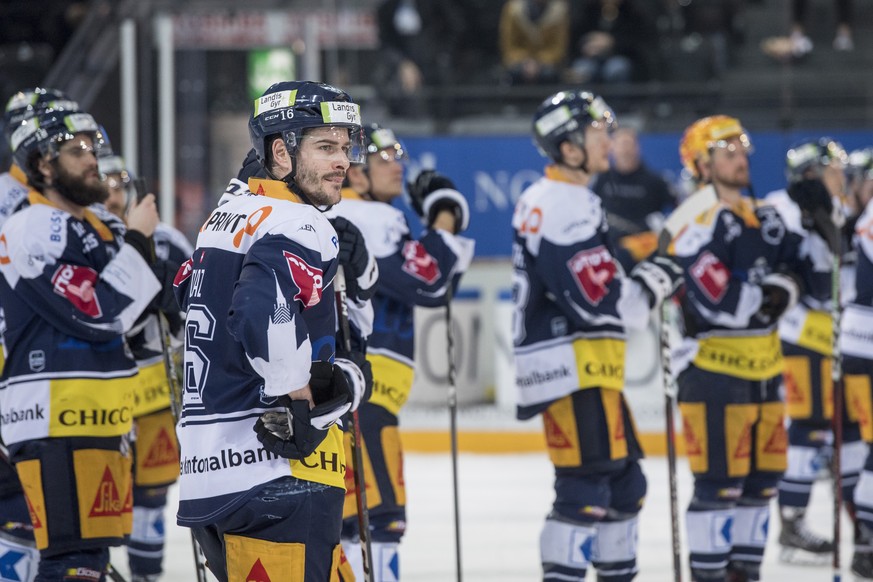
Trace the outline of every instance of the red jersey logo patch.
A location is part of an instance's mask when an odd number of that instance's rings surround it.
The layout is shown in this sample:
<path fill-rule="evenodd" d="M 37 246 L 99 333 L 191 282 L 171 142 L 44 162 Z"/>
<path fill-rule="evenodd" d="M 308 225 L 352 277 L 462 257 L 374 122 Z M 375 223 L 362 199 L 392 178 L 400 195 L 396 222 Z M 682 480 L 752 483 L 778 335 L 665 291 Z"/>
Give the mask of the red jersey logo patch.
<path fill-rule="evenodd" d="M 418 241 L 411 240 L 405 243 L 402 252 L 404 258 L 404 262 L 402 266 L 402 270 L 430 285 L 437 281 L 440 275 L 440 271 L 439 266 L 435 258 L 429 254 L 423 245 Z"/>
<path fill-rule="evenodd" d="M 162 428 L 148 453 L 142 467 L 152 468 L 178 464 L 178 457 L 175 445 L 166 430 Z"/>
<path fill-rule="evenodd" d="M 580 251 L 567 262 L 567 266 L 574 277 L 577 284 L 588 302 L 594 305 L 598 305 L 609 292 L 608 285 L 613 279 L 617 270 L 611 255 L 604 245 Z"/>
<path fill-rule="evenodd" d="M 321 299 L 323 288 L 323 271 L 311 266 L 304 260 L 298 256 L 287 251 L 283 251 L 284 256 L 288 264 L 292 280 L 299 290 L 293 299 L 301 301 L 306 308 L 311 307 L 319 303 Z"/>
<path fill-rule="evenodd" d="M 246 582 L 271 582 L 271 579 L 262 563 L 260 559 L 257 559 L 246 577 Z"/>
<path fill-rule="evenodd" d="M 714 255 L 708 251 L 703 253 L 691 267 L 690 273 L 698 288 L 702 290 L 712 303 L 716 303 L 720 302 L 727 290 L 730 277 L 730 273 L 724 264 Z"/>
<path fill-rule="evenodd" d="M 123 502 L 119 494 L 116 484 L 108 467 L 105 467 L 103 476 L 98 488 L 97 492 L 90 511 L 89 517 L 116 517 L 121 515 L 123 508 Z"/>
<path fill-rule="evenodd" d="M 193 269 L 193 260 L 189 258 L 180 266 L 174 279 L 174 286 L 178 287 L 182 283 L 191 276 Z"/>
<path fill-rule="evenodd" d="M 94 288 L 98 278 L 98 272 L 88 267 L 64 264 L 58 267 L 52 278 L 54 292 L 64 297 L 74 305 L 77 309 L 93 318 L 98 318 L 103 314 Z"/>

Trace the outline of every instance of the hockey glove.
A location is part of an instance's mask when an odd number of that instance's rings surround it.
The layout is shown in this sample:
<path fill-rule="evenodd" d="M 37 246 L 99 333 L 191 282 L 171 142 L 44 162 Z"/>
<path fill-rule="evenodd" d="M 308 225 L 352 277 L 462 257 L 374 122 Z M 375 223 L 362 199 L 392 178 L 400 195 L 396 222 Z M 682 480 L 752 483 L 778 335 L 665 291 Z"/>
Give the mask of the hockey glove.
<path fill-rule="evenodd" d="M 315 406 L 310 409 L 308 400 L 293 400 L 286 396 L 278 398 L 278 404 L 285 407 L 285 411 L 272 411 L 262 414 L 256 422 L 253 428 L 265 449 L 283 458 L 294 459 L 302 459 L 312 454 L 324 439 L 329 428 L 339 420 L 351 407 L 349 388 L 344 374 L 340 369 L 326 362 L 312 362 L 310 383 L 309 384 Z"/>
<path fill-rule="evenodd" d="M 342 353 L 342 358 L 339 353 L 335 359 L 335 365 L 341 369 L 345 374 L 353 395 L 352 399 L 351 412 L 357 410 L 361 402 L 367 402 L 372 394 L 373 378 L 370 364 L 361 352 Z"/>
<path fill-rule="evenodd" d="M 787 189 L 790 198 L 801 208 L 801 223 L 804 229 L 818 233 L 826 241 L 833 252 L 839 252 L 839 229 L 844 221 L 840 209 L 835 208 L 831 196 L 823 182 L 818 179 L 804 179 L 789 185 Z"/>
<path fill-rule="evenodd" d="M 757 314 L 760 319 L 766 323 L 773 323 L 797 303 L 800 292 L 800 284 L 792 274 L 784 271 L 778 271 L 764 277 L 761 284 L 763 294 L 761 306 Z"/>
<path fill-rule="evenodd" d="M 147 309 L 148 313 L 157 313 L 158 311 L 169 314 L 173 313 L 178 314 L 181 310 L 176 298 L 174 291 L 174 279 L 179 266 L 168 261 L 160 260 L 156 260 L 152 267 L 153 273 L 158 280 L 161 286 L 160 290 L 150 303 Z"/>
<path fill-rule="evenodd" d="M 682 268 L 668 258 L 660 256 L 655 256 L 637 264 L 632 270 L 630 276 L 642 285 L 648 295 L 650 309 L 658 306 L 666 299 L 672 296 L 683 283 L 683 273 Z"/>
<path fill-rule="evenodd" d="M 415 181 L 407 184 L 411 206 L 430 229 L 440 211 L 446 210 L 452 213 L 454 217 L 454 234 L 464 231 L 469 225 L 469 208 L 466 199 L 455 187 L 454 183 L 447 177 L 433 170 L 424 170 L 417 177 Z"/>
<path fill-rule="evenodd" d="M 355 225 L 343 217 L 329 219 L 337 234 L 339 243 L 338 260 L 343 267 L 347 275 L 346 282 L 348 296 L 357 301 L 363 301 L 369 299 L 373 294 L 378 276 L 378 267 L 375 260 L 368 252 L 363 235 Z"/>

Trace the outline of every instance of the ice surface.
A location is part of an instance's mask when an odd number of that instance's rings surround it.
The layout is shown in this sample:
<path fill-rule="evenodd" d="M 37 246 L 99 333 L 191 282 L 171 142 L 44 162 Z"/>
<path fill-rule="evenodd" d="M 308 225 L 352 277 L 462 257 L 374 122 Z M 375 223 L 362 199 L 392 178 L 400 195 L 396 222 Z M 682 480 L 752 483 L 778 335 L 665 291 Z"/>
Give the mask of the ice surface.
<path fill-rule="evenodd" d="M 529 582 L 539 580 L 538 535 L 552 500 L 552 469 L 545 453 L 516 455 L 486 455 L 462 454 L 459 459 L 463 565 L 464 581 Z M 403 582 L 448 582 L 455 579 L 455 565 L 451 462 L 448 454 L 407 454 L 406 459 L 406 478 L 408 501 L 408 531 L 401 548 L 401 570 Z M 643 461 L 649 484 L 647 501 L 641 516 L 639 561 L 640 569 L 639 581 L 671 581 L 672 573 L 667 466 L 665 458 L 654 458 Z M 763 572 L 763 580 L 803 582 L 832 580 L 830 567 L 789 566 L 779 563 L 775 541 L 779 530 L 775 509 L 771 513 L 770 542 Z M 189 530 L 175 526 L 172 516 L 168 516 L 168 542 L 165 581 L 194 581 Z M 830 484 L 820 481 L 815 488 L 808 518 L 813 529 L 823 535 L 832 529 Z M 685 461 L 679 460 L 680 507 L 684 510 L 691 491 L 691 479 Z M 844 517 L 842 553 L 844 579 L 851 580 L 847 566 L 851 558 L 851 531 Z M 126 559 L 121 549 L 113 551 L 113 564 L 126 573 Z M 171 495 L 175 504 L 175 487 Z"/>

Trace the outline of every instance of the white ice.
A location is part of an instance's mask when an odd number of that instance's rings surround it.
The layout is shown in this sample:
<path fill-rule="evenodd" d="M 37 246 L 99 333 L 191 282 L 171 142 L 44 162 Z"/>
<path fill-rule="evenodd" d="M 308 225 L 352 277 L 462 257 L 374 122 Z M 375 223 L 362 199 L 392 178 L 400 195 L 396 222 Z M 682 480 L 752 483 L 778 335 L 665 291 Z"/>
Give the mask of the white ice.
<path fill-rule="evenodd" d="M 459 463 L 463 580 L 471 582 L 529 582 L 539 580 L 538 535 L 552 500 L 552 467 L 544 453 L 516 455 L 492 455 L 460 454 Z M 401 548 L 401 579 L 405 582 L 449 582 L 455 579 L 455 554 L 451 462 L 448 454 L 407 454 L 405 466 L 408 506 L 408 530 Z M 672 581 L 672 573 L 667 466 L 665 458 L 654 458 L 643 461 L 649 484 L 649 492 L 640 520 L 639 581 Z M 834 579 L 830 567 L 789 566 L 778 562 L 778 548 L 775 542 L 779 529 L 777 514 L 772 510 L 768 550 L 763 571 L 764 581 L 821 582 Z M 168 545 L 164 580 L 173 582 L 194 580 L 189 530 L 176 526 L 168 511 Z M 830 483 L 818 482 L 815 487 L 808 517 L 812 529 L 827 536 L 832 529 Z M 691 491 L 691 479 L 685 461 L 680 459 L 678 468 L 680 508 L 684 510 Z M 848 570 L 852 550 L 850 527 L 844 517 L 842 533 L 843 580 L 851 580 Z M 124 551 L 115 549 L 112 562 L 126 574 Z"/>

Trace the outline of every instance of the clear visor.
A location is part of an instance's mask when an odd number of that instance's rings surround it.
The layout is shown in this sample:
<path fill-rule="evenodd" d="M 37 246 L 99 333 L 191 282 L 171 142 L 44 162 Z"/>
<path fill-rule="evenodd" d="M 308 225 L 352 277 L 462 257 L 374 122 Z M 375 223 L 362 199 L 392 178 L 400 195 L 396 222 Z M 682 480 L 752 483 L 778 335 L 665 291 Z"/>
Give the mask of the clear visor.
<path fill-rule="evenodd" d="M 403 162 L 408 161 L 409 157 L 406 150 L 401 143 L 398 142 L 389 147 L 379 150 L 373 154 L 379 156 L 383 161 L 388 162 L 392 161 Z"/>
<path fill-rule="evenodd" d="M 49 140 L 40 148 L 42 154 L 54 159 L 58 157 L 62 152 L 71 155 L 72 157 L 79 158 L 89 154 L 99 157 L 103 148 L 105 143 L 101 135 L 96 132 L 81 132 L 73 134 L 66 132 L 53 137 Z"/>
<path fill-rule="evenodd" d="M 297 132 L 290 130 L 283 133 L 283 139 L 289 152 L 294 152 L 303 147 L 307 147 L 307 153 L 318 159 L 332 159 L 339 156 L 345 157 L 350 163 L 363 164 L 365 154 L 363 132 L 360 126 L 345 126 L 332 125 L 310 128 L 298 141 Z"/>
<path fill-rule="evenodd" d="M 108 175 L 104 174 L 101 176 L 107 187 L 117 189 L 123 189 L 128 191 L 131 189 L 132 181 L 128 172 L 124 171 L 120 173 L 113 173 Z"/>
<path fill-rule="evenodd" d="M 710 150 L 721 149 L 726 151 L 729 153 L 743 153 L 748 156 L 754 153 L 754 147 L 746 134 L 741 134 L 741 135 L 726 139 L 717 140 L 709 144 Z"/>

